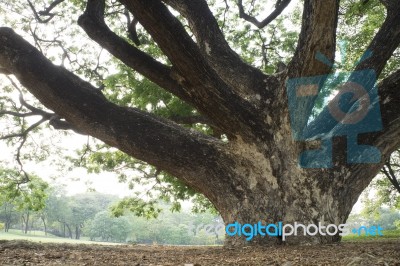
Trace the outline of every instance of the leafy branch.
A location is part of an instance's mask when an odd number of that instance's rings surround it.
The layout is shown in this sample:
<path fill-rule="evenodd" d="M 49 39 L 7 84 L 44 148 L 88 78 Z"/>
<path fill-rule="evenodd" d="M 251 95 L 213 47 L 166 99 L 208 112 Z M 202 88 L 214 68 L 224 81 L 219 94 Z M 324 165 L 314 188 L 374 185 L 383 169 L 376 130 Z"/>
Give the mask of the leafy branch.
<path fill-rule="evenodd" d="M 32 105 L 25 100 L 24 96 L 22 91 L 12 78 L 6 76 L 12 85 L 19 93 L 19 106 L 11 100 L 9 101 L 12 109 L 4 109 L 3 105 L 0 110 L 0 117 L 5 116 L 10 116 L 21 119 L 20 124 L 21 127 L 19 131 L 13 132 L 6 134 L 0 136 L 0 140 L 5 140 L 18 139 L 19 143 L 16 150 L 15 159 L 24 175 L 24 179 L 21 183 L 29 182 L 29 176 L 24 169 L 23 164 L 21 160 L 21 151 L 26 142 L 28 138 L 29 134 L 37 129 L 43 124 L 48 121 L 55 129 L 61 129 L 65 130 L 74 129 L 69 123 L 61 119 L 57 114 L 45 111 Z M 27 127 L 25 127 L 25 119 L 30 117 L 34 117 L 36 116 L 40 116 L 40 119 Z"/>

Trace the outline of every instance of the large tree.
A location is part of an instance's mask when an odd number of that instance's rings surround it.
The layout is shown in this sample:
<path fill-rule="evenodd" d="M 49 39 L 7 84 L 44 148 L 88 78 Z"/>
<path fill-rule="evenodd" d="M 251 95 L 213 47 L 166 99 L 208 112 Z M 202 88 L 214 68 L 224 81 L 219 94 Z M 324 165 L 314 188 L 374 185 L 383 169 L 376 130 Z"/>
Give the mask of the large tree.
<path fill-rule="evenodd" d="M 386 11 L 384 21 L 372 31 L 374 36 L 366 40 L 368 52 L 352 73 L 363 73 L 366 69 L 371 71 L 381 80 L 378 84 L 382 125 L 382 131 L 359 134 L 358 139 L 346 142 L 346 138 L 338 136 L 348 122 L 345 115 L 337 121 L 328 120 L 329 106 L 315 114 L 313 107 L 324 102 L 314 97 L 304 97 L 293 107 L 295 111 L 290 114 L 287 91 L 290 81 L 307 77 L 318 77 L 321 83 L 317 90 L 334 78 L 332 66 L 337 49 L 338 21 L 344 14 L 339 0 L 306 0 L 302 2 L 301 26 L 293 51 L 287 65 L 279 63 L 275 74 L 266 67 L 254 67 L 240 57 L 240 49 L 233 49 L 232 38 L 228 40 L 229 33 L 222 30 L 224 21 L 217 19 L 210 9 L 211 2 L 202 0 L 122 0 L 106 4 L 104 0 L 87 0 L 84 11 L 77 22 L 87 35 L 121 62 L 192 108 L 185 116 L 162 117 L 155 112 L 114 101 L 123 90 L 113 86 L 113 97 L 104 96 L 102 91 L 61 66 L 56 66 L 36 48 L 9 28 L 0 28 L 0 68 L 3 73 L 15 75 L 19 82 L 47 108 L 55 112 L 43 111 L 22 101 L 29 113 L 43 116 L 41 122 L 48 120 L 54 128 L 69 129 L 92 136 L 121 151 L 175 177 L 188 187 L 209 199 L 221 215 L 225 223 L 235 222 L 252 223 L 259 221 L 292 223 L 296 221 L 306 224 L 321 222 L 336 224 L 344 223 L 360 194 L 370 182 L 393 151 L 400 146 L 400 112 L 399 107 L 400 69 L 383 76 L 384 67 L 400 44 L 400 4 L 399 0 L 360 1 L 364 5 L 374 2 Z M 279 16 L 291 0 L 279 0 L 266 19 L 260 21 L 247 12 L 255 1 L 225 1 L 226 9 L 232 4 L 236 6 L 239 17 L 261 28 L 268 28 L 270 23 Z M 349 155 L 349 147 L 358 143 L 377 147 L 382 156 L 366 164 Z M 326 165 L 315 164 L 307 157 L 302 165 L 299 156 L 305 150 L 318 149 L 319 145 L 328 145 L 334 160 Z M 112 5 L 122 7 L 129 23 L 130 40 L 111 30 L 119 21 L 118 13 L 105 10 Z M 33 2 L 28 1 L 37 22 L 46 23 L 55 16 L 54 9 L 64 1 L 57 0 L 38 13 Z M 332 242 L 340 240 L 340 236 L 319 236 L 288 238 L 288 242 Z M 342 114 L 365 108 L 361 102 L 349 101 L 354 105 L 343 104 Z M 188 129 L 180 124 L 204 124 L 213 131 Z M 280 239 L 267 238 L 254 238 L 252 244 L 274 243 Z M 157 45 L 152 52 L 141 48 L 141 43 L 150 41 Z M 349 90 L 360 99 L 370 96 L 371 86 L 360 95 L 357 90 Z M 227 237 L 227 244 L 244 244 L 244 238 Z M 309 128 L 302 141 L 293 137 L 299 129 Z M 268 62 L 269 45 L 263 45 L 261 58 Z M 332 143 L 318 142 L 325 136 L 335 136 Z M 306 86 L 299 96 L 313 91 L 315 87 Z M 147 38 L 138 38 L 139 25 Z M 338 103 L 343 95 L 339 93 L 332 101 Z M 243 31 L 234 40 L 239 41 L 247 32 Z M 348 78 L 353 84 L 356 79 L 352 74 Z M 24 138 L 29 128 L 18 136 Z M 369 23 L 364 18 L 356 23 Z M 9 115 L 19 115 L 8 111 Z M 290 37 L 282 34 L 280 38 Z"/>

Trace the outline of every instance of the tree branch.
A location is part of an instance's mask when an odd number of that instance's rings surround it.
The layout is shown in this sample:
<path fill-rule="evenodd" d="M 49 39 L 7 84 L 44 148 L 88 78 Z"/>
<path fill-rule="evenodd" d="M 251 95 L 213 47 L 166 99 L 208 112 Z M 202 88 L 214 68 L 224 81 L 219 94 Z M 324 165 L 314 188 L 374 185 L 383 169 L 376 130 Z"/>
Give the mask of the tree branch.
<path fill-rule="evenodd" d="M 302 21 L 302 26 L 300 35 L 296 50 L 293 58 L 289 65 L 289 69 L 290 77 L 304 77 L 320 75 L 329 73 L 331 66 L 318 61 L 316 58 L 317 53 L 320 53 L 325 56 L 329 61 L 333 63 L 336 43 L 336 31 L 338 18 L 339 2 L 338 0 L 319 1 L 320 0 L 305 0 Z"/>
<path fill-rule="evenodd" d="M 37 122 L 33 124 L 26 129 L 19 133 L 14 133 L 3 136 L 0 137 L 0 140 L 10 139 L 12 138 L 16 138 L 18 137 L 23 139 L 23 142 L 25 142 L 26 138 L 29 133 L 30 132 L 38 127 L 46 121 L 46 119 L 42 118 Z"/>
<path fill-rule="evenodd" d="M 400 68 L 394 72 L 386 78 L 379 83 L 378 88 L 379 88 L 380 104 L 383 126 L 385 129 L 400 126 Z"/>
<path fill-rule="evenodd" d="M 71 130 L 79 134 L 85 135 L 85 132 L 81 131 L 70 123 L 64 120 L 59 116 L 57 115 L 53 115 L 49 120 L 49 125 L 51 125 L 54 129 L 59 130 Z"/>
<path fill-rule="evenodd" d="M 10 115 L 16 117 L 22 118 L 36 116 L 41 116 L 43 121 L 49 121 L 49 124 L 54 128 L 60 130 L 72 130 L 80 135 L 85 133 L 81 132 L 71 124 L 64 120 L 59 116 L 54 113 L 47 112 L 31 105 L 25 100 L 21 89 L 17 85 L 14 80 L 7 76 L 8 79 L 16 90 L 20 93 L 19 99 L 21 106 L 26 108 L 31 111 L 27 113 L 22 113 L 14 111 L 4 110 L 0 111 L 0 116 L 6 115 Z M 17 137 L 22 137 L 26 138 L 26 137 L 31 130 L 28 130 L 21 133 L 9 135 L 3 138 L 6 139 Z"/>
<path fill-rule="evenodd" d="M 47 59 L 34 47 L 8 28 L 0 28 L 0 65 L 16 76 L 22 85 L 28 89 L 43 105 L 50 109 L 70 123 L 80 131 L 102 140 L 107 144 L 141 160 L 145 161 L 181 179 L 188 185 L 215 199 L 216 191 L 211 192 L 210 188 L 206 188 L 207 181 L 210 176 L 222 176 L 223 171 L 229 171 L 228 167 L 223 169 L 220 161 L 229 162 L 229 158 L 222 152 L 225 148 L 224 143 L 215 139 L 181 127 L 176 124 L 137 109 L 118 106 L 110 102 L 94 87 L 63 68 L 54 65 Z"/>
<path fill-rule="evenodd" d="M 104 11 L 105 5 L 104 1 L 98 0 L 89 0 L 84 14 L 79 18 L 78 22 L 90 37 L 100 45 L 128 66 L 137 71 L 161 87 L 165 89 L 181 99 L 193 105 L 193 101 L 190 96 L 182 87 L 179 83 L 171 78 L 171 68 L 162 64 L 130 44 L 110 30 L 105 23 L 104 18 Z M 64 123 L 58 123 L 56 125 L 53 121 L 53 125 L 57 128 L 68 128 L 71 126 Z M 209 119 L 202 118 L 202 120 L 212 124 Z M 131 23 L 137 23 L 135 18 Z M 181 117 L 178 121 L 182 122 Z"/>
<path fill-rule="evenodd" d="M 395 12 L 395 10 L 398 6 L 399 2 L 396 0 L 380 0 L 381 3 L 385 6 L 389 13 L 390 12 Z"/>
<path fill-rule="evenodd" d="M 124 13 L 126 17 L 127 21 L 127 25 L 128 37 L 134 42 L 136 46 L 139 46 L 141 43 L 139 39 L 136 27 L 137 27 L 138 21 L 134 16 L 132 21 L 131 21 L 129 12 L 126 8 Z"/>
<path fill-rule="evenodd" d="M 400 185 L 398 180 L 397 180 L 395 172 L 393 170 L 389 161 L 388 160 L 382 168 L 382 171 L 389 180 L 396 190 L 400 193 Z"/>
<path fill-rule="evenodd" d="M 21 160 L 21 151 L 27 139 L 29 133 L 40 126 L 43 123 L 48 119 L 42 118 L 40 120 L 30 126 L 26 129 L 23 130 L 19 133 L 14 133 L 6 135 L 0 137 L 0 140 L 4 140 L 16 138 L 20 138 L 20 143 L 19 143 L 15 157 L 17 162 L 20 167 L 20 171 L 22 172 L 24 176 L 24 180 L 21 182 L 24 183 L 29 181 L 29 177 L 28 173 L 24 170 L 23 164 Z"/>
<path fill-rule="evenodd" d="M 399 47 L 400 41 L 400 1 L 386 1 L 388 9 L 387 10 L 387 16 L 384 22 L 379 30 L 368 47 L 367 51 L 371 52 L 371 56 L 362 62 L 357 66 L 356 70 L 370 69 L 374 69 L 376 73 L 377 77 L 379 77 L 385 66 L 387 62 L 393 54 L 395 50 Z"/>
<path fill-rule="evenodd" d="M 202 124 L 212 125 L 211 121 L 210 121 L 206 118 L 199 115 L 194 115 L 190 116 L 174 116 L 168 117 L 168 118 L 176 123 L 181 124 L 191 125 L 199 123 Z"/>
<path fill-rule="evenodd" d="M 383 130 L 379 132 L 360 134 L 358 137 L 358 143 L 372 145 L 379 149 L 383 157 L 381 163 L 375 164 L 357 164 L 348 166 L 352 174 L 353 179 L 348 181 L 350 187 L 354 184 L 358 184 L 359 189 L 363 189 L 368 185 L 370 181 L 383 166 L 390 154 L 392 154 L 400 145 L 400 138 L 398 137 L 400 133 L 400 68 L 378 84 L 381 115 L 382 117 Z"/>
<path fill-rule="evenodd" d="M 245 63 L 231 48 L 224 37 L 216 20 L 209 8 L 205 0 L 192 1 L 188 0 L 163 0 L 168 4 L 181 13 L 184 17 L 188 19 L 191 28 L 196 37 L 197 43 L 201 49 L 202 55 L 206 58 L 213 68 L 219 75 L 230 87 L 234 88 L 241 94 L 246 97 L 257 95 L 266 96 L 262 98 L 273 98 L 273 91 L 271 87 L 270 91 L 266 89 L 267 85 L 265 81 L 273 78 L 267 76 L 259 70 Z"/>
<path fill-rule="evenodd" d="M 49 13 L 58 5 L 65 1 L 66 0 L 56 0 L 50 4 L 45 10 L 41 11 L 38 12 L 39 16 L 40 15 L 48 16 L 52 14 Z"/>
<path fill-rule="evenodd" d="M 2 110 L 1 112 L 0 110 L 0 116 L 7 115 L 9 115 L 21 118 L 32 116 L 33 116 L 37 115 L 32 112 L 26 113 L 13 112 L 15 111 Z"/>
<path fill-rule="evenodd" d="M 34 14 L 36 20 L 40 23 L 47 23 L 57 14 L 53 13 L 50 13 L 55 7 L 65 1 L 63 0 L 57 0 L 51 3 L 45 10 L 37 12 L 34 6 L 30 0 L 28 0 L 28 3 Z M 49 18 L 43 19 L 39 16 L 44 16 Z"/>
<path fill-rule="evenodd" d="M 314 0 L 305 0 L 302 21 L 302 27 L 296 50 L 294 56 L 288 66 L 289 78 L 312 77 L 327 74 L 331 71 L 332 65 L 318 61 L 316 57 L 319 54 L 325 57 L 327 61 L 333 64 L 336 47 L 336 31 L 338 18 L 339 4 L 339 0 L 330 0 L 326 1 Z M 305 127 L 308 121 L 317 96 L 316 94 L 314 97 L 303 97 L 298 99 L 298 106 L 300 107 L 294 115 L 296 115 L 296 119 L 301 127 Z"/>
<path fill-rule="evenodd" d="M 172 71 L 172 76 L 190 96 L 190 103 L 203 115 L 211 120 L 217 126 L 226 132 L 232 132 L 233 135 L 240 135 L 246 138 L 255 138 L 264 139 L 268 133 L 266 129 L 262 126 L 264 119 L 254 106 L 254 105 L 239 96 L 236 92 L 220 79 L 218 75 L 209 65 L 202 55 L 198 47 L 190 37 L 180 22 L 168 9 L 160 0 L 138 1 L 127 1 L 123 0 L 122 2 L 134 16 L 138 19 L 140 23 L 152 36 L 157 43 L 173 64 Z"/>
<path fill-rule="evenodd" d="M 134 47 L 110 30 L 105 23 L 104 18 L 104 13 L 105 5 L 104 0 L 89 0 L 84 14 L 79 18 L 78 23 L 85 31 L 91 39 L 95 41 L 113 55 L 124 63 L 161 87 L 167 90 L 178 97 L 184 100 L 188 100 L 188 97 L 180 85 L 170 77 L 171 73 L 171 68 L 160 63 L 147 54 Z"/>
<path fill-rule="evenodd" d="M 281 14 L 291 1 L 292 0 L 278 0 L 274 10 L 264 19 L 262 21 L 258 21 L 256 18 L 245 13 L 244 8 L 242 2 L 242 0 L 237 0 L 237 4 L 239 9 L 239 17 L 253 24 L 259 28 L 259 29 L 263 28 L 269 24 L 274 20 Z"/>
<path fill-rule="evenodd" d="M 355 70 L 360 71 L 366 69 L 371 69 L 375 71 L 377 78 L 381 74 L 387 62 L 393 54 L 400 44 L 400 2 L 396 1 L 396 3 L 391 1 L 391 10 L 388 10 L 387 18 L 368 47 L 369 57 L 364 58 L 357 66 Z M 394 116 L 393 110 L 397 110 L 399 106 L 393 105 L 390 107 L 385 107 L 396 101 L 399 96 L 397 92 L 398 86 L 398 79 L 399 71 L 397 71 L 385 79 L 379 86 L 379 91 L 381 100 L 382 116 L 383 120 Z M 328 123 L 326 117 L 329 116 L 329 111 L 326 107 L 310 125 L 310 131 L 318 130 L 321 132 L 328 132 L 338 125 L 337 121 L 330 120 Z M 348 105 L 346 109 L 342 108 L 342 112 L 348 112 L 352 106 Z M 336 101 L 339 99 L 340 95 L 338 95 L 330 101 Z M 389 125 L 392 121 L 390 118 L 386 125 Z M 355 71 L 354 74 L 358 74 Z"/>

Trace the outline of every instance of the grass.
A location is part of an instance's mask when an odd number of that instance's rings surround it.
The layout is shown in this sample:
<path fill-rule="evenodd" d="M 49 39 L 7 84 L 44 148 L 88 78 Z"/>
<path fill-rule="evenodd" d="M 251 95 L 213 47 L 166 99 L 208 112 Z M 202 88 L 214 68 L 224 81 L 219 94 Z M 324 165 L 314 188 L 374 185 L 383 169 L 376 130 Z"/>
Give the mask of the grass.
<path fill-rule="evenodd" d="M 42 243 L 58 243 L 81 244 L 87 244 L 94 245 L 92 244 L 109 245 L 121 245 L 117 243 L 104 242 L 100 242 L 85 240 L 80 240 L 65 238 L 58 237 L 54 235 L 50 234 L 46 235 L 41 231 L 29 231 L 28 234 L 24 234 L 21 230 L 16 230 L 10 229 L 7 233 L 3 231 L 0 232 L 0 240 L 25 240 Z M 343 237 L 341 240 L 345 242 L 350 241 L 365 241 L 391 239 L 400 239 L 400 230 L 383 230 L 383 236 L 366 236 L 364 232 L 359 236 L 356 234 L 351 234 Z"/>
<path fill-rule="evenodd" d="M 24 234 L 21 230 L 16 230 L 10 229 L 9 232 L 3 232 L 5 231 L 0 232 L 0 240 L 25 240 L 42 243 L 58 243 L 81 244 L 89 244 L 94 245 L 92 244 L 109 245 L 121 245 L 117 243 L 104 242 L 100 242 L 85 240 L 79 240 L 59 237 L 49 234 L 47 236 L 41 231 L 29 231 L 28 234 Z"/>
<path fill-rule="evenodd" d="M 364 231 L 359 237 L 357 234 L 351 234 L 343 237 L 342 240 L 345 241 L 355 241 L 374 240 L 391 239 L 395 239 L 394 238 L 400 239 L 400 229 L 396 230 L 383 230 L 382 233 L 384 235 L 380 236 L 375 236 L 369 235 L 367 236 Z"/>

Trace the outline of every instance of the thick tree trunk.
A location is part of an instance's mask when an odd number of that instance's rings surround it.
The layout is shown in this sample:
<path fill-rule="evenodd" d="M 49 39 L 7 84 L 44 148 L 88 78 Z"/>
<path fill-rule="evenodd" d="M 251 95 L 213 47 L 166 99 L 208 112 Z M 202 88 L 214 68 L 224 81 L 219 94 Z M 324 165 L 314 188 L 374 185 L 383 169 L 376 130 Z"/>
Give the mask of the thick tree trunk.
<path fill-rule="evenodd" d="M 355 181 L 357 173 L 353 174 L 344 168 L 324 171 L 303 169 L 298 166 L 296 144 L 288 138 L 279 140 L 281 149 L 277 149 L 268 157 L 262 153 L 258 147 L 249 145 L 242 142 L 233 142 L 232 146 L 239 147 L 234 153 L 237 160 L 229 162 L 237 175 L 225 177 L 232 182 L 225 185 L 232 191 L 226 192 L 219 188 L 220 193 L 216 193 L 208 196 L 221 214 L 226 225 L 236 222 L 242 224 L 255 224 L 261 221 L 263 225 L 280 222 L 292 225 L 296 222 L 306 225 L 322 223 L 324 225 L 333 224 L 337 226 L 345 223 L 359 195 L 373 177 L 374 173 L 366 174 L 363 179 L 356 182 L 358 187 L 349 186 Z M 329 243 L 339 241 L 341 237 L 337 234 L 333 236 L 328 235 L 302 236 L 303 231 L 299 230 L 299 236 L 293 236 L 285 238 L 285 243 Z M 226 236 L 226 245 L 242 245 L 247 244 L 251 245 L 281 243 L 282 239 L 278 237 L 263 237 L 257 236 L 248 243 L 243 235 L 239 237 Z M 279 139 L 281 135 L 278 132 L 275 136 Z M 211 185 L 218 186 L 212 182 L 210 177 Z"/>
<path fill-rule="evenodd" d="M 337 225 L 344 224 L 358 196 L 359 195 L 352 195 L 353 200 L 344 202 L 339 196 L 346 191 L 335 191 L 330 188 L 324 189 L 319 186 L 319 181 L 314 178 L 310 178 L 301 175 L 296 171 L 287 171 L 286 182 L 273 188 L 269 182 L 259 183 L 253 188 L 243 193 L 243 202 L 227 202 L 225 206 L 219 208 L 226 224 L 230 224 L 237 221 L 240 224 L 256 224 L 260 221 L 264 226 L 267 224 L 278 224 L 280 222 L 293 225 L 297 222 L 306 225 L 314 224 L 318 226 L 319 222 L 325 225 L 332 224 Z M 316 234 L 316 236 L 302 236 L 303 231 L 299 230 L 299 236 L 289 236 L 283 241 L 286 243 L 329 243 L 339 241 L 341 237 L 337 234 L 333 236 Z M 278 243 L 282 243 L 282 238 L 269 236 L 264 237 L 256 236 L 248 242 L 245 241 L 246 236 L 236 237 L 226 236 L 226 244 L 231 245 L 241 245 L 245 244 L 252 245 Z M 293 176 L 298 177 L 293 180 Z"/>

